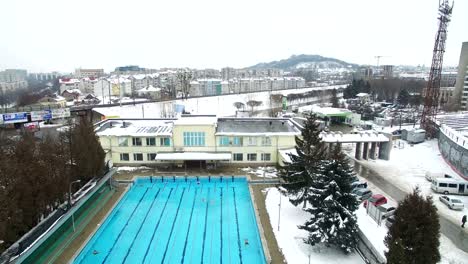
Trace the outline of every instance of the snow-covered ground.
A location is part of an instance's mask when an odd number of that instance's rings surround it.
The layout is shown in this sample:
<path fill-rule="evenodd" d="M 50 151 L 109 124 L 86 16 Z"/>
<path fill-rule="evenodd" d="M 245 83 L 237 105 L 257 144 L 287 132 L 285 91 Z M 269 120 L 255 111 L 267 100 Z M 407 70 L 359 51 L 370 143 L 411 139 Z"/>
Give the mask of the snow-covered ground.
<path fill-rule="evenodd" d="M 278 225 L 280 194 L 276 188 L 269 188 L 264 191 L 267 192 L 266 201 L 266 207 L 274 233 L 280 249 L 284 255 L 288 263 L 308 263 L 310 256 L 310 263 L 319 264 L 346 264 L 365 263 L 357 253 L 346 255 L 339 250 L 318 245 L 313 247 L 304 243 L 303 239 L 307 237 L 307 231 L 298 229 L 297 226 L 305 222 L 308 217 L 307 213 L 303 211 L 301 207 L 296 207 L 292 205 L 284 195 L 281 195 L 280 229 L 278 232 Z M 384 221 L 380 226 L 367 214 L 365 208 L 361 205 L 356 213 L 358 220 L 358 224 L 368 239 L 381 254 L 383 256 L 387 248 L 384 243 L 384 239 L 388 231 Z M 445 236 L 441 235 L 439 248 L 441 256 L 441 264 L 458 264 L 467 263 L 468 255 L 467 253 L 459 249 Z M 376 193 L 386 194 L 371 184 L 369 187 Z M 392 199 L 388 203 L 397 204 Z"/>
<path fill-rule="evenodd" d="M 425 174 L 427 171 L 432 172 L 441 172 L 448 174 L 457 179 L 463 180 L 444 160 L 439 151 L 436 138 L 422 143 L 411 146 L 406 141 L 400 140 L 395 141 L 389 160 L 375 160 L 361 161 L 362 164 L 370 168 L 402 190 L 408 193 L 412 191 L 415 187 L 419 186 L 423 194 L 434 196 L 434 202 L 439 212 L 456 224 L 460 224 L 462 216 L 468 213 L 468 196 L 455 196 L 463 201 L 465 205 L 465 209 L 460 211 L 451 210 L 444 204 L 439 201 L 440 194 L 436 193 L 431 190 L 431 183 L 425 179 Z M 353 148 L 348 148 L 348 151 L 353 151 Z"/>
<path fill-rule="evenodd" d="M 266 200 L 266 207 L 274 233 L 280 249 L 284 255 L 288 263 L 297 264 L 295 263 L 332 264 L 354 264 L 365 263 L 361 257 L 356 252 L 346 255 L 340 250 L 333 248 L 328 248 L 322 245 L 317 245 L 313 247 L 303 242 L 303 239 L 307 237 L 307 231 L 298 229 L 297 226 L 304 223 L 308 217 L 307 213 L 302 210 L 301 207 L 294 207 L 284 195 L 281 199 L 280 226 L 280 230 L 278 231 L 279 208 L 280 194 L 276 188 L 265 189 L 267 193 Z"/>
<path fill-rule="evenodd" d="M 245 103 L 251 100 L 261 101 L 262 104 L 254 109 L 254 111 L 270 109 L 270 94 L 281 94 L 285 96 L 289 94 L 300 93 L 315 90 L 324 90 L 342 87 L 342 85 L 337 86 L 317 87 L 309 88 L 291 89 L 275 91 L 271 92 L 267 91 L 243 94 L 233 94 L 218 96 L 182 99 L 174 100 L 174 104 L 179 105 L 184 105 L 186 111 L 192 114 L 211 114 L 216 113 L 217 116 L 234 116 L 237 110 L 234 105 L 235 102 L 240 102 L 245 104 L 245 110 L 251 110 Z M 135 105 L 129 105 L 110 107 L 96 108 L 92 109 L 106 116 L 110 116 L 124 118 L 159 118 L 163 117 L 164 113 L 168 114 L 168 112 L 172 111 L 171 102 L 154 102 Z"/>
<path fill-rule="evenodd" d="M 271 167 L 267 166 L 268 167 L 261 167 L 251 168 L 249 167 L 243 168 L 240 170 L 249 174 L 256 175 L 257 177 L 261 177 L 265 176 L 265 178 L 277 178 L 277 170 L 275 167 Z"/>
<path fill-rule="evenodd" d="M 144 166 L 135 167 L 127 166 L 120 166 L 122 167 L 117 167 L 117 171 L 126 172 L 130 172 L 138 170 L 151 170 L 151 168 Z"/>
<path fill-rule="evenodd" d="M 379 225 L 366 213 L 366 209 L 365 209 L 362 204 L 356 213 L 358 220 L 358 224 L 365 235 L 379 253 L 384 257 L 384 252 L 388 250 L 384 243 L 384 239 L 388 232 L 387 228 L 384 221 Z M 441 234 L 440 241 L 440 245 L 439 249 L 441 256 L 441 264 L 456 264 L 467 263 L 468 253 L 465 252 L 459 249 L 445 236 Z M 392 200 L 388 195 L 370 183 L 369 184 L 369 188 L 375 193 L 380 193 L 389 198 L 389 203 L 396 205 L 396 201 Z"/>

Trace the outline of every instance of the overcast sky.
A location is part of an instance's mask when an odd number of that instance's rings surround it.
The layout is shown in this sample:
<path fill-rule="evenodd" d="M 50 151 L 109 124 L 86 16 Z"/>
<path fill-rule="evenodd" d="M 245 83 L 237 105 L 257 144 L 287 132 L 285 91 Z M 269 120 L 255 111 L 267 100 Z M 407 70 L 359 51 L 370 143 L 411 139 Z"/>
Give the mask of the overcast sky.
<path fill-rule="evenodd" d="M 290 0 L 286 1 L 264 0 L 235 0 L 231 1 L 215 0 L 126 0 L 0 0 L 0 68 L 24 68 L 30 71 L 72 71 L 76 68 L 103 68 L 108 71 L 120 66 L 132 64 L 150 68 L 172 67 L 219 68 L 227 66 L 246 67 L 258 63 L 287 58 L 293 54 L 316 54 L 332 57 L 359 64 L 376 64 L 375 55 L 388 56 L 381 58 L 380 64 L 421 64 L 430 65 L 434 40 L 437 28 L 437 0 Z M 468 41 L 468 0 L 456 0 L 449 30 L 444 65 L 457 65 L 462 41 Z"/>

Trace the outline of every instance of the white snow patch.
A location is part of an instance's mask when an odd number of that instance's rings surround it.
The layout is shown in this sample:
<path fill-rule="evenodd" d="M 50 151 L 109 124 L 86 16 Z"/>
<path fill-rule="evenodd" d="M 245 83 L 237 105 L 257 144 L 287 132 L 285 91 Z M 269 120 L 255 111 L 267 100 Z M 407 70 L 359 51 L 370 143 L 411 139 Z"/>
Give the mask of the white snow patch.
<path fill-rule="evenodd" d="M 151 168 L 150 167 L 142 166 L 137 167 L 125 166 L 120 166 L 122 167 L 117 167 L 117 171 L 123 171 L 128 172 L 140 170 L 151 170 Z"/>
<path fill-rule="evenodd" d="M 309 263 L 310 257 L 310 263 L 319 264 L 350 264 L 365 263 L 359 255 L 354 252 L 348 255 L 344 254 L 341 250 L 333 248 L 329 248 L 323 245 L 317 245 L 313 247 L 303 242 L 303 239 L 307 238 L 308 232 L 300 229 L 296 226 L 303 224 L 310 216 L 304 211 L 300 207 L 295 207 L 289 202 L 287 197 L 281 195 L 280 231 L 278 231 L 278 216 L 280 193 L 276 188 L 267 188 L 266 207 L 275 236 L 281 251 L 282 251 L 288 263 Z"/>
<path fill-rule="evenodd" d="M 274 167 L 270 167 L 269 166 L 265 167 L 250 168 L 250 167 L 245 168 L 241 168 L 241 171 L 243 171 L 249 174 L 251 174 L 255 175 L 259 177 L 263 177 L 265 174 L 265 178 L 277 178 L 277 169 Z"/>

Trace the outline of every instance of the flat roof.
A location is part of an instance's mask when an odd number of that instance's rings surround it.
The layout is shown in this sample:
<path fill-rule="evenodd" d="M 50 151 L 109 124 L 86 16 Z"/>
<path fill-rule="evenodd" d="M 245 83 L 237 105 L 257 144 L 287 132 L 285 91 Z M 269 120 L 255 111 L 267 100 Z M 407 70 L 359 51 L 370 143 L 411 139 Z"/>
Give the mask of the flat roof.
<path fill-rule="evenodd" d="M 184 160 L 231 160 L 231 153 L 221 153 L 199 152 L 171 152 L 169 153 L 160 153 L 156 154 L 156 156 L 155 160 L 165 161 Z"/>
<path fill-rule="evenodd" d="M 217 124 L 216 135 L 256 135 L 260 134 L 271 135 L 296 135 L 300 134 L 300 130 L 293 125 L 289 119 L 267 118 L 219 118 Z"/>
<path fill-rule="evenodd" d="M 99 136 L 171 136 L 174 123 L 174 120 L 112 120 L 113 119 L 103 122 L 100 126 L 96 128 L 96 134 Z"/>

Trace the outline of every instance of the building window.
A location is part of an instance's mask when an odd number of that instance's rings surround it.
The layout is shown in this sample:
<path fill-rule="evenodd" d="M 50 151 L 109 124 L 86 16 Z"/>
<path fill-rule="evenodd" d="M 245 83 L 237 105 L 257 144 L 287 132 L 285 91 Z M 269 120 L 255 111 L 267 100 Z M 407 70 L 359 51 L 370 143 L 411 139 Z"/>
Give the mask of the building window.
<path fill-rule="evenodd" d="M 150 161 L 154 161 L 156 157 L 156 153 L 148 153 L 147 156 L 147 160 Z"/>
<path fill-rule="evenodd" d="M 229 137 L 223 136 L 219 138 L 219 145 L 222 146 L 229 146 L 230 144 Z"/>
<path fill-rule="evenodd" d="M 132 139 L 132 145 L 135 146 L 142 146 L 142 142 L 141 138 L 135 137 L 133 138 Z"/>
<path fill-rule="evenodd" d="M 155 146 L 156 144 L 156 140 L 153 136 L 152 138 L 146 138 L 146 145 L 149 146 Z"/>
<path fill-rule="evenodd" d="M 123 147 L 128 146 L 128 138 L 124 137 L 119 137 L 118 140 L 118 145 L 119 147 Z"/>
<path fill-rule="evenodd" d="M 257 161 L 257 154 L 255 153 L 250 153 L 248 154 L 247 155 L 247 160 L 250 161 Z"/>
<path fill-rule="evenodd" d="M 262 142 L 262 146 L 271 146 L 271 138 L 269 137 L 262 137 L 261 144 Z"/>
<path fill-rule="evenodd" d="M 141 153 L 134 153 L 133 156 L 134 161 L 143 161 L 143 154 Z"/>
<path fill-rule="evenodd" d="M 160 146 L 170 146 L 170 138 L 166 137 L 162 137 L 164 138 L 160 138 Z"/>
<path fill-rule="evenodd" d="M 205 132 L 185 132 L 183 133 L 184 137 L 184 146 L 205 146 Z"/>
<path fill-rule="evenodd" d="M 261 156 L 261 160 L 264 161 L 270 161 L 271 159 L 271 154 L 269 153 L 262 153 Z"/>
<path fill-rule="evenodd" d="M 257 142 L 256 137 L 248 137 L 248 145 L 251 146 L 256 146 L 257 144 Z"/>
<path fill-rule="evenodd" d="M 121 153 L 120 156 L 120 160 L 123 161 L 129 161 L 129 154 L 127 153 Z"/>
<path fill-rule="evenodd" d="M 241 153 L 234 153 L 233 156 L 233 160 L 236 161 L 243 161 L 243 154 Z"/>
<path fill-rule="evenodd" d="M 233 137 L 233 144 L 231 145 L 236 146 L 242 146 L 242 137 Z"/>

